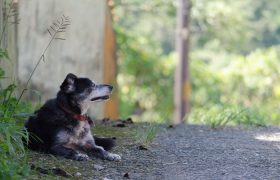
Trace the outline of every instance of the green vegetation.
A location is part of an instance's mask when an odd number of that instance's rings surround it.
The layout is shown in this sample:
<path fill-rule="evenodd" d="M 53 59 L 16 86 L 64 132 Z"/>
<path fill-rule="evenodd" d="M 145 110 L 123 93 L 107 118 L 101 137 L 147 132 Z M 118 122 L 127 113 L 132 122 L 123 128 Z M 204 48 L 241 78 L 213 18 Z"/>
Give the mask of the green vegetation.
<path fill-rule="evenodd" d="M 3 84 L 0 85 L 0 179 L 19 179 L 29 174 L 30 169 L 27 163 L 27 158 L 24 145 L 22 141 L 22 136 L 28 139 L 28 135 L 23 129 L 23 123 L 25 118 L 27 114 L 31 112 L 31 105 L 25 102 L 20 101 L 16 97 L 17 87 L 15 83 L 12 83 L 3 88 Z M 2 45 L 2 41 L 4 38 L 5 31 L 8 25 L 10 25 L 8 21 L 15 16 L 16 11 L 13 3 L 5 2 L 6 11 L 8 12 L 4 18 L 3 16 L 3 27 L 1 27 L 0 41 L 0 45 Z M 2 46 L 0 48 L 0 63 L 2 64 L 6 61 L 5 63 L 12 63 L 9 57 L 8 49 L 1 48 Z M 0 67 L 0 81 L 2 81 L 6 78 L 4 69 Z M 16 19 L 13 20 L 16 21 Z"/>
<path fill-rule="evenodd" d="M 207 124 L 214 128 L 223 126 L 227 124 L 266 125 L 279 125 L 280 77 L 279 71 L 280 63 L 279 45 L 280 41 L 280 14 L 277 8 L 280 4 L 277 0 L 268 1 L 262 0 L 255 1 L 251 0 L 238 1 L 222 0 L 192 0 L 191 18 L 191 47 L 190 58 L 192 89 L 192 110 L 189 116 L 189 122 Z M 120 75 L 117 80 L 120 86 L 121 108 L 121 114 L 126 115 L 135 114 L 139 119 L 149 121 L 153 120 L 161 122 L 172 119 L 173 99 L 173 77 L 175 61 L 174 44 L 175 33 L 176 3 L 172 0 L 157 0 L 153 1 L 143 0 L 120 1 L 115 0 L 115 26 L 117 37 Z"/>
<path fill-rule="evenodd" d="M 18 100 L 15 96 L 16 88 L 16 84 L 11 84 L 5 88 L 1 87 L 0 90 L 0 179 L 17 179 L 23 176 L 28 175 L 30 170 L 27 164 L 26 152 L 21 138 L 27 136 L 22 127 L 23 127 L 24 118 L 26 118 L 26 114 L 31 112 L 31 108 L 30 104 L 23 102 L 18 102 Z M 8 54 L 6 50 L 0 48 L 0 54 L 1 60 L 8 60 Z M 1 75 L 0 76 L 0 80 L 5 79 L 5 74 L 4 69 L 0 68 Z"/>
<path fill-rule="evenodd" d="M 156 136 L 159 130 L 159 126 L 151 123 L 147 123 L 147 124 L 144 123 L 141 128 L 141 126 L 140 126 L 137 128 L 135 138 L 136 138 L 136 142 L 142 145 L 148 146 L 152 143 Z"/>

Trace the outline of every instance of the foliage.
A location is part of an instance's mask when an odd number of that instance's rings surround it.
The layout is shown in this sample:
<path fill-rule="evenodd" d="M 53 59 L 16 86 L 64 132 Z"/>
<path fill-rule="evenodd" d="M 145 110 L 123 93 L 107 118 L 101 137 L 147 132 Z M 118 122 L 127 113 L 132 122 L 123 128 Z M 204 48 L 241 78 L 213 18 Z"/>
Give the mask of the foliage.
<path fill-rule="evenodd" d="M 192 36 L 193 47 L 201 49 L 210 49 L 213 51 L 218 51 L 222 46 L 223 50 L 232 52 L 235 51 L 239 52 L 243 50 L 248 45 L 247 43 L 252 36 L 252 30 L 250 19 L 252 15 L 252 11 L 250 11 L 251 6 L 249 0 L 238 1 L 222 0 L 215 0 L 211 1 L 203 0 L 193 0 L 193 6 L 191 14 L 192 18 L 192 23 L 191 27 L 193 38 Z"/>
<path fill-rule="evenodd" d="M 29 167 L 27 164 L 25 152 L 24 145 L 22 141 L 22 136 L 27 138 L 27 134 L 23 131 L 22 126 L 23 119 L 26 118 L 26 114 L 31 112 L 31 105 L 27 103 L 22 102 L 19 104 L 17 104 L 17 98 L 15 97 L 16 85 L 11 83 L 8 87 L 0 89 L 0 179 L 18 179 L 23 176 L 26 176 L 29 172 Z M 1 60 L 8 57 L 5 50 L 0 49 L 0 54 Z M 5 77 L 5 72 L 1 67 L 0 69 L 1 74 L 0 79 L 1 80 Z"/>
<path fill-rule="evenodd" d="M 278 68 L 280 64 L 279 44 L 280 14 L 277 8 L 280 2 L 276 0 L 267 1 L 263 0 L 258 1 L 248 0 L 241 1 L 219 0 L 208 1 L 204 0 L 192 0 L 191 19 L 191 50 L 190 57 L 191 61 L 192 101 L 192 112 L 190 116 L 190 122 L 208 124 L 213 127 L 223 126 L 227 124 L 248 124 L 253 125 L 274 124 L 279 125 L 280 76 Z M 117 20 L 115 24 L 117 35 L 120 74 L 118 80 L 121 90 L 120 94 L 121 100 L 121 110 L 122 114 L 138 113 L 140 119 L 154 120 L 155 116 L 160 120 L 172 119 L 172 112 L 173 79 L 175 60 L 174 49 L 175 33 L 176 3 L 172 0 L 141 1 L 137 0 L 129 1 L 116 1 L 115 14 Z"/>
<path fill-rule="evenodd" d="M 196 114 L 196 110 L 200 110 L 204 113 L 203 109 L 207 110 L 207 107 L 215 106 L 232 107 L 248 108 L 250 112 L 254 112 L 255 116 L 251 116 L 256 123 L 275 124 L 279 124 L 278 120 L 279 118 L 279 91 L 280 71 L 276 68 L 280 66 L 280 53 L 277 47 L 273 47 L 268 49 L 257 50 L 246 56 L 236 56 L 228 57 L 227 62 L 224 62 L 223 69 L 218 71 L 219 68 L 215 62 L 209 63 L 204 62 L 198 59 L 194 59 L 191 67 L 193 78 L 192 85 L 194 93 L 193 92 L 192 104 L 195 105 L 192 113 Z M 240 121 L 246 124 L 247 121 Z M 237 119 L 234 122 L 239 123 Z M 201 121 L 198 118 L 197 121 Z"/>
<path fill-rule="evenodd" d="M 151 47 L 151 41 L 147 38 L 137 36 L 128 32 L 121 28 L 116 28 L 117 32 L 117 41 L 119 45 L 120 69 L 121 74 L 118 77 L 118 81 L 120 89 L 121 105 L 122 115 L 129 116 L 132 114 L 142 114 L 145 120 L 145 117 L 156 120 L 170 118 L 169 115 L 172 114 L 172 91 L 168 91 L 167 89 L 171 88 L 170 82 L 172 82 L 173 78 L 170 74 L 172 73 L 173 67 L 172 61 L 170 64 L 170 57 L 164 57 L 160 56 L 160 52 L 157 53 L 156 47 Z M 162 103 L 163 98 L 166 103 Z M 160 112 L 165 112 L 165 114 L 161 114 Z"/>

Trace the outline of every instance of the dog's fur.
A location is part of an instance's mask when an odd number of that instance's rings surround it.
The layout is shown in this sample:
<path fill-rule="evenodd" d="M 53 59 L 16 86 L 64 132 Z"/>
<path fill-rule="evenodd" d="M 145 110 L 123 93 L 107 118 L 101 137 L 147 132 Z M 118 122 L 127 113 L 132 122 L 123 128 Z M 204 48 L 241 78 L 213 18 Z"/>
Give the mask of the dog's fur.
<path fill-rule="evenodd" d="M 107 160 L 119 160 L 122 158 L 118 155 L 106 151 L 110 149 L 114 146 L 115 142 L 113 138 L 103 138 L 93 137 L 90 130 L 93 121 L 85 114 L 90 106 L 93 102 L 108 99 L 113 88 L 112 86 L 103 84 L 99 85 L 96 84 L 88 78 L 79 78 L 73 74 L 69 73 L 66 77 L 60 88 L 56 98 L 48 100 L 34 115 L 29 118 L 25 125 L 26 130 L 29 132 L 29 139 L 26 144 L 31 149 L 53 154 L 76 160 L 89 160 L 89 154 Z"/>

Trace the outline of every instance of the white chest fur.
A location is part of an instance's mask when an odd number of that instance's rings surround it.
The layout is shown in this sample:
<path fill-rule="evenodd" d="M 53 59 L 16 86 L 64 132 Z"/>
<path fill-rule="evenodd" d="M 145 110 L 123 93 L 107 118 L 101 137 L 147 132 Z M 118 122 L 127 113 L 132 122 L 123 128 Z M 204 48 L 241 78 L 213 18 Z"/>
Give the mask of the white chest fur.
<path fill-rule="evenodd" d="M 79 145 L 83 145 L 87 143 L 88 141 L 92 141 L 93 139 L 92 134 L 91 136 L 90 126 L 88 122 L 86 121 L 79 121 L 78 125 L 74 127 L 75 128 L 70 131 L 65 130 L 61 130 L 57 135 L 57 139 L 56 143 L 68 145 L 67 146 Z"/>

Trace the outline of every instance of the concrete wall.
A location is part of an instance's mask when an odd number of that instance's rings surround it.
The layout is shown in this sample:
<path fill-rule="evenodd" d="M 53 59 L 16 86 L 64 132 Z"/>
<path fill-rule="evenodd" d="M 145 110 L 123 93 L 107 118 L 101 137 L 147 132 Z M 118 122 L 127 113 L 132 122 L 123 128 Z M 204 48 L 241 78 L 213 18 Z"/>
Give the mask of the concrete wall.
<path fill-rule="evenodd" d="M 16 24 L 9 23 L 17 21 L 15 16 L 9 17 L 8 22 L 6 26 L 4 25 L 6 21 L 7 15 L 8 17 L 9 7 L 9 1 L 0 0 L 0 39 L 2 35 L 2 33 L 4 33 L 2 38 L 1 40 L 0 47 L 8 50 L 8 52 L 10 59 L 8 60 L 0 60 L 0 67 L 5 70 L 5 79 L 1 79 L 0 86 L 6 88 L 9 84 L 13 83 L 17 84 L 17 57 L 16 36 Z M 17 4 L 13 4 L 14 8 L 17 8 Z"/>
<path fill-rule="evenodd" d="M 106 6 L 106 0 L 83 0 L 79 1 L 73 0 L 21 0 L 19 3 L 19 15 L 21 19 L 18 29 L 18 73 L 21 84 L 25 83 L 42 52 L 48 43 L 50 38 L 47 28 L 55 20 L 63 15 L 69 16 L 71 23 L 63 36 L 68 40 L 63 41 L 57 40 L 50 47 L 46 54 L 46 61 L 40 64 L 32 79 L 30 88 L 39 92 L 43 99 L 43 101 L 51 97 L 55 97 L 60 85 L 64 79 L 67 73 L 71 72 L 79 76 L 86 76 L 100 83 L 103 81 L 104 31 Z M 91 108 L 91 114 L 99 118 L 103 115 L 103 103 Z M 28 91 L 27 96 L 36 100 L 36 92 Z"/>

